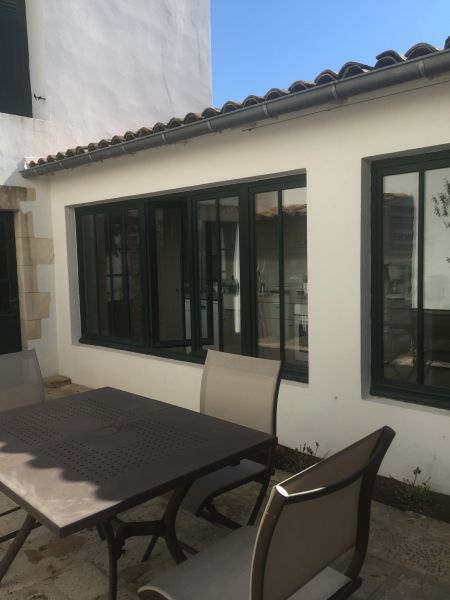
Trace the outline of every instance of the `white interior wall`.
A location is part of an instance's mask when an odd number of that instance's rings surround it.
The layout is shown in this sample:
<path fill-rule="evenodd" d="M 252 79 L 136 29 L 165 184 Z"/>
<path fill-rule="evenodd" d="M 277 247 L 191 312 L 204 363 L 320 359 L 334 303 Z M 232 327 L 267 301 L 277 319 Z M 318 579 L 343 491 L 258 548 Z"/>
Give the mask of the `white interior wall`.
<path fill-rule="evenodd" d="M 79 344 L 78 297 L 76 277 L 76 250 L 73 232 L 73 205 L 206 185 L 214 183 L 307 170 L 308 234 L 309 347 L 310 368 L 309 384 L 283 381 L 280 390 L 278 414 L 278 434 L 281 443 L 294 447 L 318 441 L 321 453 L 332 452 L 381 425 L 388 424 L 398 432 L 380 472 L 401 479 L 409 476 L 418 465 L 435 490 L 450 493 L 450 411 L 370 396 L 360 391 L 367 386 L 370 349 L 368 322 L 370 299 L 368 264 L 370 182 L 368 164 L 369 157 L 384 157 L 407 151 L 448 148 L 450 136 L 448 113 L 450 82 L 434 80 L 433 91 L 425 87 L 414 91 L 398 88 L 377 99 L 363 99 L 328 110 L 266 122 L 252 129 L 228 131 L 195 139 L 173 146 L 156 149 L 59 174 L 51 178 L 51 201 L 55 235 L 57 298 L 58 346 L 61 371 L 80 383 L 95 386 L 112 385 L 191 408 L 198 408 L 201 371 L 199 366 L 158 358 Z"/>

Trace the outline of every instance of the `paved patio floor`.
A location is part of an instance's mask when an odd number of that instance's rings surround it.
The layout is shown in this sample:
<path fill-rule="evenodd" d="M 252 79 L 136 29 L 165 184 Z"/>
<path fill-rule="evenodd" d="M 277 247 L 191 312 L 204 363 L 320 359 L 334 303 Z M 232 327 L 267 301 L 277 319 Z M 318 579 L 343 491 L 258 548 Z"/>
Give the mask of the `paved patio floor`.
<path fill-rule="evenodd" d="M 353 597 L 357 600 L 450 600 L 450 525 L 408 512 L 403 512 L 378 503 L 373 503 L 371 534 L 368 555 L 362 573 L 363 585 Z M 33 531 L 0 587 L 0 600 L 107 600 L 108 581 L 107 576 L 108 563 L 106 548 L 94 529 L 59 540 L 42 527 Z M 159 541 L 150 561 L 142 563 L 141 558 L 149 540 L 134 538 L 127 541 L 125 555 L 119 560 L 119 600 L 137 600 L 137 588 L 171 567 L 173 563 L 163 541 Z M 181 510 L 177 527 L 180 539 L 200 549 L 205 548 L 214 540 L 228 533 L 226 529 L 212 525 Z M 243 522 L 258 489 L 252 483 L 238 490 L 224 495 L 218 504 L 224 512 Z M 148 520 L 161 514 L 164 507 L 163 499 L 156 499 L 125 514 L 124 518 Z M 0 532 L 8 531 L 19 524 L 22 513 L 15 513 L 0 521 Z M 49 391 L 49 396 L 54 397 L 84 390 L 81 386 L 67 386 Z M 11 504 L 0 495 L 0 512 Z M 284 479 L 285 473 L 277 472 L 274 480 Z M 6 544 L 0 547 L 0 558 L 5 550 Z"/>

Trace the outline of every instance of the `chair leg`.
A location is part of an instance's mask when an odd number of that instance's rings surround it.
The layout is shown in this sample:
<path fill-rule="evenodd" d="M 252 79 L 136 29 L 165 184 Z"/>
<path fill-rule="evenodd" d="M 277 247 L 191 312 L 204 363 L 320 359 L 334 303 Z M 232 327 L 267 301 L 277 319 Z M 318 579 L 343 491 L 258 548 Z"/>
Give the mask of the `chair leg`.
<path fill-rule="evenodd" d="M 34 518 L 29 515 L 27 515 L 23 523 L 21 528 L 8 548 L 0 563 L 0 583 L 8 571 L 15 558 L 25 542 L 32 530 L 36 527 L 37 523 Z"/>
<path fill-rule="evenodd" d="M 12 508 L 1 513 L 0 514 L 0 518 L 1 518 L 8 515 L 18 511 L 22 509 L 18 506 L 13 508 Z"/>
<path fill-rule="evenodd" d="M 257 518 L 268 489 L 270 483 L 270 479 L 273 469 L 273 465 L 275 449 L 274 447 L 270 447 L 267 464 L 267 469 L 265 473 L 261 484 L 261 488 L 252 511 L 248 521 L 248 525 L 253 526 Z"/>
<path fill-rule="evenodd" d="M 204 518 L 212 523 L 220 524 L 232 530 L 240 529 L 241 525 L 232 519 L 226 516 L 219 512 L 212 502 L 210 502 L 202 508 L 198 514 Z"/>
<path fill-rule="evenodd" d="M 155 534 L 151 539 L 143 556 L 141 562 L 146 562 L 150 557 L 159 538 L 159 534 Z"/>
<path fill-rule="evenodd" d="M 269 483 L 269 479 L 262 484 L 255 503 L 250 516 L 248 520 L 248 525 L 253 526 L 257 518 L 266 494 Z"/>

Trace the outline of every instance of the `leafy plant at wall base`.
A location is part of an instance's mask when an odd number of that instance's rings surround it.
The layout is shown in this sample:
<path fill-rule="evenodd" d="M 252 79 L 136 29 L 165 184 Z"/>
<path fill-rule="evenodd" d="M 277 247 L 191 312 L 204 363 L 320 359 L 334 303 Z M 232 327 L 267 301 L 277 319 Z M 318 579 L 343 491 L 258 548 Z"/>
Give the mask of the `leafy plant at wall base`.
<path fill-rule="evenodd" d="M 418 481 L 418 477 L 422 472 L 420 468 L 416 467 L 413 471 L 413 478 L 411 479 L 406 478 L 402 480 L 404 484 L 399 491 L 400 500 L 406 505 L 406 507 L 417 512 L 423 513 L 425 508 L 432 500 L 432 494 L 429 482 L 431 481 L 431 476 L 419 483 Z"/>
<path fill-rule="evenodd" d="M 298 472 L 303 470 L 307 468 L 316 462 L 317 462 L 317 453 L 319 449 L 320 444 L 316 441 L 314 444 L 314 448 L 306 443 L 299 447 L 294 449 L 292 457 L 287 466 L 287 470 L 294 472 Z"/>

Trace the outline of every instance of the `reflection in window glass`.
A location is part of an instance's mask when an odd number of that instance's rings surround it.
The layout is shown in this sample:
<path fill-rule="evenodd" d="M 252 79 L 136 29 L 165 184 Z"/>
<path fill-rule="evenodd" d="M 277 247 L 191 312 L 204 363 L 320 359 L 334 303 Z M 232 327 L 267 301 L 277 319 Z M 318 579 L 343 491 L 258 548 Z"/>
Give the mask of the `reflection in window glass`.
<path fill-rule="evenodd" d="M 231 353 L 241 353 L 241 311 L 240 280 L 240 258 L 239 254 L 240 248 L 239 219 L 239 199 L 235 197 L 219 199 L 220 243 L 220 267 L 221 275 L 220 282 L 221 302 L 222 350 Z"/>
<path fill-rule="evenodd" d="M 127 258 L 128 291 L 130 318 L 131 334 L 131 338 L 135 340 L 139 340 L 143 339 L 143 306 L 141 288 L 140 240 L 139 217 L 139 213 L 137 209 L 127 211 L 126 216 L 126 236 Z"/>
<path fill-rule="evenodd" d="M 143 341 L 143 328 L 138 216 L 137 211 L 118 210 L 110 213 L 84 215 L 81 219 L 82 246 L 83 252 L 85 327 L 87 335 L 102 335 L 137 342 Z"/>
<path fill-rule="evenodd" d="M 239 208 L 239 200 L 237 196 L 197 201 L 197 223 L 199 272 L 202 346 L 206 348 L 218 349 L 234 353 L 241 353 L 241 322 L 240 305 Z"/>
<path fill-rule="evenodd" d="M 280 359 L 280 319 L 279 276 L 279 258 L 278 235 L 279 220 L 278 207 L 278 191 L 264 192 L 255 194 L 255 230 L 256 264 L 257 304 L 258 346 L 258 356 L 267 358 Z"/>
<path fill-rule="evenodd" d="M 419 177 L 417 172 L 383 177 L 383 225 L 384 305 L 384 330 L 383 347 L 384 377 L 390 380 L 415 383 L 417 379 L 416 354 L 417 289 L 417 245 L 418 233 L 417 226 Z"/>
<path fill-rule="evenodd" d="M 450 387 L 450 168 L 426 171 L 425 176 L 424 231 L 424 291 L 423 295 L 424 315 L 424 382 L 429 385 L 444 387 Z"/>
<path fill-rule="evenodd" d="M 307 217 L 306 188 L 295 188 L 282 191 L 283 229 L 284 251 L 284 295 L 285 359 L 286 363 L 295 364 L 307 363 L 308 357 L 308 290 L 307 267 Z"/>
<path fill-rule="evenodd" d="M 157 283 L 156 287 L 157 299 L 157 310 L 155 328 L 157 343 L 183 353 L 191 352 L 191 347 L 187 345 L 190 340 L 190 302 L 186 259 L 184 226 L 185 228 L 184 206 L 167 204 L 167 206 L 155 208 L 156 263 Z"/>
<path fill-rule="evenodd" d="M 215 199 L 198 201 L 197 208 L 198 248 L 200 308 L 201 334 L 203 344 L 205 348 L 219 349 L 219 309 L 218 305 L 219 295 L 219 285 L 220 263 L 218 236 L 218 226 L 217 203 Z"/>

